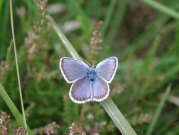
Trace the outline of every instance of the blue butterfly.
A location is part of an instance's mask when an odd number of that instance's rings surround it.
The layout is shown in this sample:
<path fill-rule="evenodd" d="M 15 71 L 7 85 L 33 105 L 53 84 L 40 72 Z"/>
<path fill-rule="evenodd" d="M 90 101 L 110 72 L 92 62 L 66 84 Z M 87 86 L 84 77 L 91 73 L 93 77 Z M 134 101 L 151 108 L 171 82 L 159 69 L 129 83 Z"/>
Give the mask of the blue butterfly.
<path fill-rule="evenodd" d="M 108 84 L 112 81 L 116 72 L 118 65 L 118 59 L 115 57 L 110 57 L 102 61 L 98 64 L 95 66 L 90 66 L 79 60 L 74 59 L 69 57 L 64 57 L 60 59 L 60 61 L 59 66 L 62 74 L 65 79 L 67 83 L 72 83 L 70 90 L 69 95 L 72 101 L 76 103 L 84 103 L 90 101 L 95 101 L 100 102 L 104 100 L 108 97 L 110 89 Z"/>

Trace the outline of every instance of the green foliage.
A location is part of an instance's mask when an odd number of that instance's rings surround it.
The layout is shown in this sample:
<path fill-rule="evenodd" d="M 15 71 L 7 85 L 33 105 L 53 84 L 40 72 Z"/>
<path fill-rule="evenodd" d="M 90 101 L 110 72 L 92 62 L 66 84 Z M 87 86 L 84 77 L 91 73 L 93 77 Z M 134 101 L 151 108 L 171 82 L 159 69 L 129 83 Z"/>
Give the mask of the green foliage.
<path fill-rule="evenodd" d="M 115 0 L 107 1 L 94 1 L 96 0 L 87 1 L 79 0 L 75 2 L 73 0 L 63 1 L 52 0 L 47 4 L 50 5 L 56 2 L 62 4 L 65 8 L 61 11 L 52 15 L 55 20 L 65 33 L 69 40 L 80 55 L 84 60 L 88 59 L 91 35 L 94 30 L 94 23 L 101 19 L 104 25 L 101 31 L 103 42 L 99 45 L 102 49 L 94 58 L 98 62 L 105 58 L 113 55 L 119 57 L 119 67 L 114 80 L 110 85 L 111 89 L 110 95 L 116 105 L 121 111 L 137 133 L 142 135 L 146 134 L 152 122 L 154 126 L 150 130 L 156 134 L 179 134 L 178 123 L 179 111 L 178 107 L 168 101 L 166 95 L 165 104 L 159 104 L 164 101 L 160 98 L 164 95 L 167 86 L 172 83 L 171 90 L 169 94 L 177 97 L 179 93 L 179 87 L 178 83 L 179 77 L 179 25 L 178 16 L 179 8 L 177 0 L 173 0 L 153 1 L 141 0 L 137 2 L 129 1 L 119 1 Z M 69 98 L 68 94 L 70 86 L 64 80 L 59 70 L 58 63 L 60 58 L 69 55 L 56 34 L 48 22 L 43 16 L 36 3 L 28 1 L 23 1 L 13 2 L 14 6 L 14 21 L 17 50 L 25 111 L 27 116 L 27 124 L 33 130 L 46 125 L 54 121 L 59 125 L 59 134 L 69 133 L 69 128 L 74 121 L 77 125 L 85 131 L 91 132 L 96 130 L 102 122 L 106 123 L 98 129 L 101 134 L 119 134 L 113 122 L 98 103 L 88 103 L 84 105 L 75 105 Z M 10 98 L 20 111 L 20 103 L 13 50 L 9 16 L 9 1 L 0 0 L 0 81 Z M 66 31 L 65 26 L 71 21 L 76 21 L 80 26 L 73 30 Z M 4 100 L 0 96 L 0 109 L 8 113 L 13 116 L 9 110 Z M 16 126 L 17 122 L 12 124 Z"/>

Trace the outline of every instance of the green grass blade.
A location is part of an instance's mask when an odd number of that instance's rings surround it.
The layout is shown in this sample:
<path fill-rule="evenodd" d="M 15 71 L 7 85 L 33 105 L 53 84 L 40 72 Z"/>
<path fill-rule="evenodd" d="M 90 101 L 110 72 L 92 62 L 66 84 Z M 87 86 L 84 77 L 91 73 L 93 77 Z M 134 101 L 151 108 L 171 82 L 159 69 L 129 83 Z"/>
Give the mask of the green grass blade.
<path fill-rule="evenodd" d="M 27 129 L 27 125 L 26 120 L 24 107 L 23 103 L 22 92 L 21 85 L 20 76 L 18 62 L 17 54 L 16 47 L 15 37 L 14 30 L 13 14 L 12 0 L 10 0 L 10 20 L 11 24 L 12 36 L 13 40 L 11 41 L 13 41 L 14 49 L 15 60 L 16 66 L 16 70 L 18 82 L 19 91 L 20 99 L 21 106 L 23 118 L 24 127 Z M 28 135 L 28 131 L 27 134 Z"/>
<path fill-rule="evenodd" d="M 165 103 L 169 95 L 170 89 L 171 89 L 171 85 L 170 84 L 167 88 L 167 89 L 162 98 L 158 106 L 153 119 L 148 129 L 147 134 L 147 135 L 151 135 L 153 131 L 159 117 L 162 110 L 165 105 Z"/>
<path fill-rule="evenodd" d="M 0 17 L 2 20 L 1 16 L 2 18 L 2 12 L 3 10 L 2 9 L 4 1 L 5 0 L 0 0 Z"/>
<path fill-rule="evenodd" d="M 80 5 L 80 1 L 68 0 L 69 4 L 74 6 L 73 7 L 74 12 L 76 12 L 77 16 L 77 17 L 81 18 L 79 19 L 84 21 L 80 21 L 82 27 L 84 31 L 88 31 L 87 30 L 92 28 L 92 26 L 90 22 L 90 19 L 89 18 L 83 10 Z"/>
<path fill-rule="evenodd" d="M 101 103 L 103 107 L 111 118 L 117 127 L 121 132 L 124 135 L 136 135 L 136 134 L 134 130 L 130 125 L 123 115 L 117 107 L 110 97 L 107 98 L 107 99 L 101 102 Z"/>
<path fill-rule="evenodd" d="M 9 29 L 9 25 L 8 27 L 9 23 L 9 1 L 4 1 L 2 4 L 0 18 L 0 32 L 1 30 L 0 35 L 1 43 L 0 47 L 4 46 L 3 45 L 3 43 L 2 45 L 3 41 L 6 41 L 6 34 L 3 33 L 7 33 Z M 5 53 L 3 55 L 3 53 L 2 51 L 0 55 L 2 55 L 2 57 Z"/>
<path fill-rule="evenodd" d="M 122 21 L 127 9 L 129 2 L 129 0 L 123 0 L 125 1 L 121 1 L 121 3 L 118 8 L 115 15 L 111 25 L 112 26 L 109 32 L 108 33 L 107 37 L 106 38 L 108 39 L 104 40 L 107 44 L 111 44 L 111 43 L 116 35 L 116 34 L 119 30 L 120 24 L 121 26 Z"/>
<path fill-rule="evenodd" d="M 177 21 L 176 24 L 176 29 L 175 27 L 176 31 L 174 42 L 174 45 L 172 49 L 172 53 L 176 53 L 174 54 L 179 55 L 178 53 L 179 51 L 179 44 L 178 46 L 179 42 L 179 37 L 178 39 L 179 35 L 179 21 Z"/>
<path fill-rule="evenodd" d="M 179 19 L 179 13 L 174 10 L 173 10 L 170 8 L 164 5 L 163 5 L 160 3 L 156 1 L 152 0 L 139 0 L 141 1 L 148 5 L 149 6 L 150 6 L 155 9 L 170 16 L 174 18 Z"/>
<path fill-rule="evenodd" d="M 73 48 L 71 44 L 60 29 L 59 29 L 57 25 L 52 18 L 48 15 L 46 16 L 48 20 L 49 20 L 52 25 L 53 28 L 56 32 L 61 40 L 65 47 L 69 52 L 72 57 L 77 59 L 81 59 L 81 58 L 74 48 Z"/>
<path fill-rule="evenodd" d="M 11 52 L 13 48 L 13 43 L 11 41 L 10 45 L 7 50 L 6 59 L 6 63 L 9 64 L 10 58 L 10 56 L 12 52 Z"/>
<path fill-rule="evenodd" d="M 147 61 L 147 63 L 150 63 L 151 61 L 155 56 L 158 46 L 160 42 L 160 38 L 161 40 L 160 36 L 157 36 L 154 40 L 154 41 L 151 48 L 148 53 L 145 61 Z"/>
<path fill-rule="evenodd" d="M 106 100 L 101 102 L 102 105 L 106 111 L 113 121 L 117 127 L 121 132 L 122 133 L 125 135 L 136 135 L 136 134 L 134 130 L 129 124 L 125 118 L 119 110 L 109 96 Z M 81 58 L 73 47 L 63 33 L 61 32 L 56 24 L 50 16 L 48 14 L 47 18 L 50 22 L 52 25 L 54 29 L 57 33 L 59 37 L 62 41 L 64 45 L 67 50 L 71 55 L 73 58 L 77 59 L 81 59 Z"/>
<path fill-rule="evenodd" d="M 113 11 L 116 4 L 116 0 L 111 0 L 110 3 L 109 7 L 106 14 L 102 29 L 101 31 L 102 37 L 105 37 L 106 31 L 110 21 L 111 20 Z"/>
<path fill-rule="evenodd" d="M 158 34 L 158 30 L 159 31 L 161 26 L 168 20 L 168 19 L 169 18 L 164 15 L 159 14 L 161 15 L 157 16 L 155 21 L 154 21 L 150 24 L 149 25 L 147 28 L 148 29 L 143 30 L 145 31 L 138 35 L 135 40 L 122 52 L 120 53 L 122 53 L 121 56 L 124 57 L 125 57 L 130 54 L 134 53 L 141 47 L 147 43 L 145 42 L 147 42 Z"/>
<path fill-rule="evenodd" d="M 0 95 L 5 102 L 8 107 L 15 118 L 17 122 L 18 123 L 22 125 L 24 124 L 23 118 L 21 114 L 20 113 L 11 99 L 5 90 L 1 83 L 0 84 Z M 33 135 L 32 134 L 32 133 L 29 127 L 27 125 L 28 129 L 27 127 L 29 134 Z"/>
<path fill-rule="evenodd" d="M 169 71 L 165 74 L 166 78 L 171 78 L 179 72 L 179 63 L 177 63 L 171 67 Z"/>
<path fill-rule="evenodd" d="M 147 72 L 149 67 L 150 67 L 150 63 L 151 64 L 153 59 L 154 59 L 156 53 L 161 39 L 160 36 L 157 36 L 154 40 L 152 45 L 149 51 L 148 52 L 148 53 L 144 61 L 143 69 L 142 67 L 143 72 Z"/>

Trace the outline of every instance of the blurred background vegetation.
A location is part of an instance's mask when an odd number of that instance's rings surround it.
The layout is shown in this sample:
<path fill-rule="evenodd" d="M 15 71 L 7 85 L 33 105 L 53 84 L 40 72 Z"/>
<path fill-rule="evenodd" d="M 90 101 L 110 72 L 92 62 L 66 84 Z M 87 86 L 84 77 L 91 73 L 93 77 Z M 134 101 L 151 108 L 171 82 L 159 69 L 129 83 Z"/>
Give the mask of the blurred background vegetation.
<path fill-rule="evenodd" d="M 17 1 L 13 0 L 14 21 L 17 49 L 24 104 L 28 126 L 39 134 L 47 134 L 53 131 L 57 134 L 67 134 L 70 132 L 69 127 L 74 127 L 74 123 L 82 130 L 88 134 L 92 135 L 95 133 L 107 135 L 112 134 L 116 135 L 120 134 L 112 121 L 99 103 L 87 103 L 83 105 L 79 105 L 72 102 L 69 98 L 68 94 L 70 85 L 65 82 L 59 70 L 58 64 L 61 57 L 70 56 L 47 20 L 44 15 L 50 14 L 55 20 L 64 33 L 77 51 L 86 61 L 90 62 L 90 59 L 97 63 L 110 56 L 116 56 L 119 60 L 119 67 L 116 75 L 110 86 L 111 88 L 110 96 L 132 126 L 139 135 L 151 134 L 150 132 L 156 135 L 174 135 L 179 134 L 179 97 L 179 17 L 179 12 L 174 15 L 175 11 L 179 10 L 179 4 L 178 0 L 158 0 L 156 3 L 150 4 L 144 0 L 77 0 L 42 0 L 25 0 Z M 10 24 L 9 9 L 9 0 L 0 0 L 0 81 L 11 98 L 20 111 L 20 102 L 14 56 Z M 0 96 L 0 111 L 5 112 L 11 116 L 11 120 L 8 124 L 8 133 L 11 134 L 16 127 L 20 126 L 14 119 L 6 104 Z M 101 19 L 103 23 L 98 39 L 99 43 L 95 45 L 91 41 L 95 35 L 96 26 Z M 171 90 L 165 101 L 162 98 L 168 86 L 171 85 Z M 159 3 L 169 8 L 169 10 L 161 8 L 157 3 Z M 2 129 L 0 124 L 0 130 Z"/>

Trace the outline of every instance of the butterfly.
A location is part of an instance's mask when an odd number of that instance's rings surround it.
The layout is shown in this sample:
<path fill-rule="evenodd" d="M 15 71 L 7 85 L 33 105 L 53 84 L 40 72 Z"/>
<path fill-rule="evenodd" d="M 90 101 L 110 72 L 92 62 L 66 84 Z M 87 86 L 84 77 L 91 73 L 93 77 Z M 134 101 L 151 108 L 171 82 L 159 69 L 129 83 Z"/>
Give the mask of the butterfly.
<path fill-rule="evenodd" d="M 98 64 L 95 66 L 90 66 L 87 64 L 79 60 L 68 57 L 64 57 L 62 58 L 61 58 L 59 63 L 59 67 L 63 76 L 67 83 L 72 83 L 69 93 L 69 95 L 72 101 L 76 103 L 83 103 L 91 101 L 95 101 L 100 102 L 104 100 L 108 97 L 109 93 L 110 90 L 109 85 L 113 79 L 117 69 L 118 65 L 118 61 L 117 57 L 110 57 L 102 61 Z"/>

